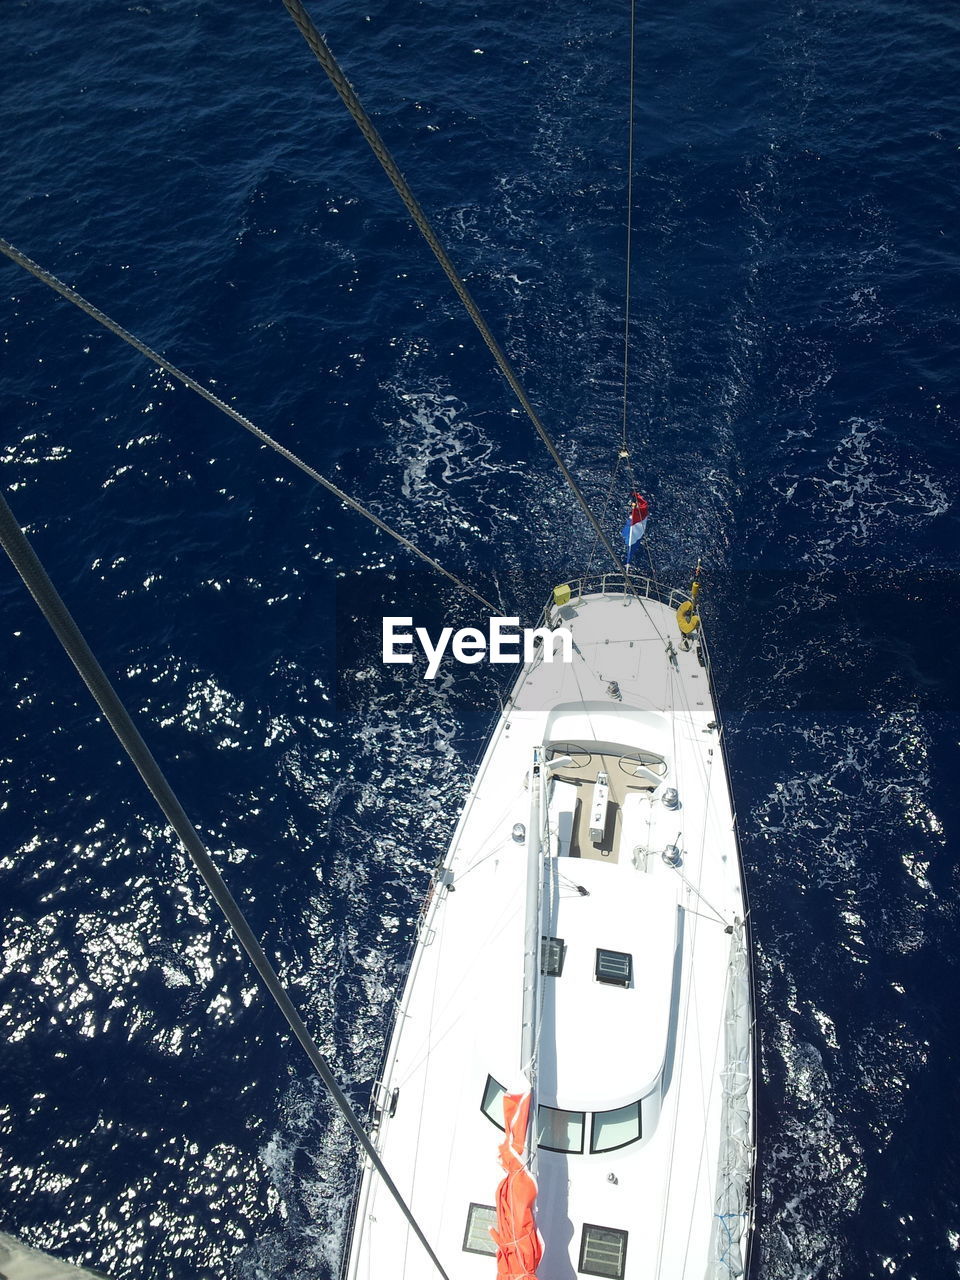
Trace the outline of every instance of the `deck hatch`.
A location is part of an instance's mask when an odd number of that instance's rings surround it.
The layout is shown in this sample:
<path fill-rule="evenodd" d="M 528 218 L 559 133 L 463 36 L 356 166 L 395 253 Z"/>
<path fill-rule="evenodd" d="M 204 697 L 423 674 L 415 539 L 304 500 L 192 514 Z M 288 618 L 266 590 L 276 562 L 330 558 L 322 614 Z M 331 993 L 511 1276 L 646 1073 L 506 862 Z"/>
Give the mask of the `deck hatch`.
<path fill-rule="evenodd" d="M 560 938 L 541 936 L 541 973 L 547 976 L 561 976 L 564 962 L 566 949 L 564 940 Z"/>
<path fill-rule="evenodd" d="M 632 977 L 632 955 L 626 953 L 598 948 L 596 955 L 596 965 L 595 972 L 598 982 L 626 987 L 630 985 Z"/>
<path fill-rule="evenodd" d="M 497 1247 L 490 1233 L 490 1228 L 496 1226 L 496 1207 L 471 1202 L 469 1208 L 463 1244 L 463 1251 L 494 1256 L 497 1252 Z"/>
<path fill-rule="evenodd" d="M 606 1277 L 612 1280 L 623 1280 L 628 1232 L 622 1230 L 606 1228 L 586 1223 L 583 1228 L 578 1272 L 588 1275 Z"/>

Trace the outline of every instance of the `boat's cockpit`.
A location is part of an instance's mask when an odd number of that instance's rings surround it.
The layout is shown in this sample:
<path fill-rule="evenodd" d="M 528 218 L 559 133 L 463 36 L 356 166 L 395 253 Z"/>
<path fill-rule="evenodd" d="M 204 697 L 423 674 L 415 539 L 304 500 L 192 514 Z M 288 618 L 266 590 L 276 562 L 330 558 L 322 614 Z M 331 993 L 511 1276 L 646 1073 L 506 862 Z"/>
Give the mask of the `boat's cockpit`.
<path fill-rule="evenodd" d="M 669 766 L 664 757 L 651 751 L 643 751 L 610 743 L 553 743 L 546 753 L 547 763 L 558 762 L 550 771 L 553 781 L 550 811 L 555 856 L 591 859 L 616 865 L 625 849 L 627 856 L 633 855 L 635 842 L 622 840 L 626 829 L 629 837 L 634 824 L 630 819 L 636 818 L 656 797 L 669 809 L 677 794 L 668 784 Z"/>

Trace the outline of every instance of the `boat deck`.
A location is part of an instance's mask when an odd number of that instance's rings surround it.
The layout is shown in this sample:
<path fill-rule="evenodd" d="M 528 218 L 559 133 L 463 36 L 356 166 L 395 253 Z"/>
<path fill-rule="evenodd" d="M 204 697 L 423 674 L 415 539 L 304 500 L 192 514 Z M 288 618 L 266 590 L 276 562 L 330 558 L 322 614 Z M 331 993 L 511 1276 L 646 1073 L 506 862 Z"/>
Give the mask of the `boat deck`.
<path fill-rule="evenodd" d="M 523 670 L 470 789 L 441 879 L 425 920 L 387 1055 L 383 1089 L 397 1100 L 395 1114 L 383 1116 L 377 1142 L 387 1166 L 454 1280 L 492 1280 L 497 1268 L 486 1226 L 501 1175 L 496 1152 L 503 1135 L 484 1104 L 518 1083 L 526 846 L 513 832 L 530 821 L 529 779 L 535 746 L 573 761 L 556 769 L 547 814 L 552 856 L 543 928 L 563 958 L 560 973 L 543 978 L 538 1097 L 541 1131 L 553 1137 L 539 1152 L 537 1222 L 546 1245 L 539 1280 L 576 1280 L 589 1229 L 600 1227 L 622 1250 L 611 1274 L 623 1280 L 704 1280 L 710 1271 L 721 1144 L 726 991 L 732 938 L 744 913 L 732 811 L 706 671 L 694 650 L 680 651 L 671 609 L 646 599 L 595 595 L 563 610 L 576 645 L 572 664 L 539 660 Z M 350 1280 L 428 1280 L 431 1266 L 383 1186 L 365 1171 L 346 1274 Z M 610 782 L 602 838 L 595 844 L 589 832 L 597 773 Z M 626 980 L 615 984 L 599 978 L 600 950 L 630 959 Z M 623 1146 L 604 1144 L 602 1134 L 640 1126 Z M 676 846 L 677 866 L 663 855 Z M 643 765 L 653 776 L 627 772 Z"/>

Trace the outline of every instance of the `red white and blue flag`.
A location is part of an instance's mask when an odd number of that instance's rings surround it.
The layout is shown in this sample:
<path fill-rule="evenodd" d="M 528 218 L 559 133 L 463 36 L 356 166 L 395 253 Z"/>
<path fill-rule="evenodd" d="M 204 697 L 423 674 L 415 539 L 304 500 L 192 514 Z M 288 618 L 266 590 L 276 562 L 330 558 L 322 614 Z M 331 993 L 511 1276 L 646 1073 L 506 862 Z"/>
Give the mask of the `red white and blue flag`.
<path fill-rule="evenodd" d="M 633 549 L 642 539 L 648 521 L 649 505 L 645 499 L 638 493 L 634 493 L 632 508 L 622 531 L 622 535 L 626 546 L 626 562 L 629 566 Z"/>

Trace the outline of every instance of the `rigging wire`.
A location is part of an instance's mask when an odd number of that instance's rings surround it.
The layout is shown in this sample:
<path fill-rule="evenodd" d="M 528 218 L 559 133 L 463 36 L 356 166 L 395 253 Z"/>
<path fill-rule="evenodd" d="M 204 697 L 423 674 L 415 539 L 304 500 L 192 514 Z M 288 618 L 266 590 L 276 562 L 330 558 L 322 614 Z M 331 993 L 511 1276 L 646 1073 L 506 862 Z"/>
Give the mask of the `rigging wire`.
<path fill-rule="evenodd" d="M 300 0 L 281 0 L 304 39 L 318 60 L 403 202 L 414 222 L 428 244 L 493 356 L 496 363 L 531 422 L 617 569 L 622 567 L 621 562 L 578 485 L 564 463 L 550 435 L 530 401 L 512 366 L 491 330 L 376 128 L 313 21 Z"/>
<path fill-rule="evenodd" d="M 628 441 L 628 412 L 630 333 L 632 298 L 633 189 L 634 171 L 635 125 L 636 7 L 636 0 L 631 0 L 628 78 L 629 82 L 626 216 L 625 295 L 623 338 L 623 379 L 621 441 L 617 467 L 625 461 L 634 492 L 639 489 Z M 649 544 L 644 542 L 650 573 L 659 594 L 660 585 Z"/>
<path fill-rule="evenodd" d="M 189 855 L 235 935 L 342 1114 L 441 1276 L 450 1279 L 420 1228 L 280 980 L 166 778 L 46 572 L 5 498 L 0 492 L 0 542 L 118 738 Z"/>
<path fill-rule="evenodd" d="M 326 489 L 342 502 L 379 528 L 493 613 L 497 614 L 497 607 L 419 548 L 408 539 L 212 392 L 148 346 L 63 282 L 29 258 L 8 241 L 0 237 L 0 251 L 104 327 L 119 337 L 188 388 L 202 397 Z"/>
<path fill-rule="evenodd" d="M 610 483 L 604 501 L 601 513 L 601 523 L 605 523 L 607 514 L 619 474 L 621 465 L 624 460 L 624 455 L 622 450 L 618 455 L 611 477 Z M 600 540 L 595 537 L 584 570 L 583 577 L 588 577 L 591 571 L 594 557 Z"/>
<path fill-rule="evenodd" d="M 627 433 L 629 353 L 629 335 L 631 308 L 632 215 L 633 168 L 635 115 L 635 50 L 636 0 L 631 0 L 629 87 L 627 184 L 625 291 L 624 341 L 623 346 L 623 396 L 621 457 L 629 457 Z"/>

